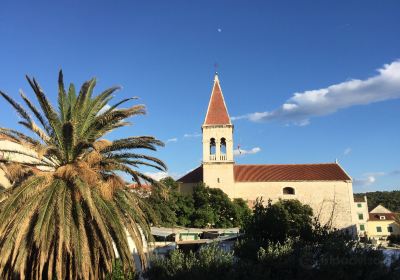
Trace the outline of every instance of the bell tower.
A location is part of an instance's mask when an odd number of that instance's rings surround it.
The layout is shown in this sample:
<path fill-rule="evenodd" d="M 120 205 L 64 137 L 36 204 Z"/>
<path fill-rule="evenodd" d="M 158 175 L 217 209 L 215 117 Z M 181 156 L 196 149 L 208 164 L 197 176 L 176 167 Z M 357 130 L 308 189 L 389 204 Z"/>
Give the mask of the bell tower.
<path fill-rule="evenodd" d="M 207 186 L 212 187 L 220 188 L 232 198 L 234 194 L 234 187 L 233 168 L 234 164 L 233 151 L 233 126 L 230 119 L 220 85 L 218 74 L 215 74 L 213 86 L 205 120 L 202 126 L 203 161 L 203 181 Z"/>

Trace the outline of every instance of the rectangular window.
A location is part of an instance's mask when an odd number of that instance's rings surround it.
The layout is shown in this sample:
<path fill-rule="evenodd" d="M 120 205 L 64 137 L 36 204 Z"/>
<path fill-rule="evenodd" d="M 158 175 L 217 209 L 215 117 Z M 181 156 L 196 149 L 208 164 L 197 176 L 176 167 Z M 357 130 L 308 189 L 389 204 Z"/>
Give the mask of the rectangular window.
<path fill-rule="evenodd" d="M 363 220 L 363 215 L 364 214 L 360 213 L 358 215 L 359 220 Z"/>
<path fill-rule="evenodd" d="M 365 225 L 361 224 L 360 227 L 360 231 L 365 231 Z"/>
<path fill-rule="evenodd" d="M 382 230 L 381 226 L 377 226 L 376 228 L 377 232 L 381 233 L 382 231 Z"/>
<path fill-rule="evenodd" d="M 362 206 L 361 202 L 360 204 L 359 202 L 357 205 L 358 208 L 361 208 Z"/>
<path fill-rule="evenodd" d="M 393 228 L 390 226 L 388 226 L 388 232 L 391 233 L 393 232 Z"/>

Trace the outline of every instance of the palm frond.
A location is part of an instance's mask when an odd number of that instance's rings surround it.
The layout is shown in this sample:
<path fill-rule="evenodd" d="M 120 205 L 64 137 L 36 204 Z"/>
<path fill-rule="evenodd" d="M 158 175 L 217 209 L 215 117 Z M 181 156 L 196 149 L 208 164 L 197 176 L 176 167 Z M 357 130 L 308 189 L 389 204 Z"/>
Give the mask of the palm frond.
<path fill-rule="evenodd" d="M 162 142 L 151 136 L 136 136 L 112 141 L 104 139 L 104 135 L 113 130 L 130 124 L 128 119 L 145 113 L 144 105 L 135 105 L 128 108 L 119 107 L 136 98 L 125 98 L 103 112 L 103 107 L 111 101 L 112 95 L 119 87 L 112 87 L 94 97 L 93 91 L 97 80 L 92 79 L 84 83 L 77 96 L 73 83 L 69 85 L 68 91 L 65 90 L 63 74 L 60 70 L 58 80 L 58 111 L 53 107 L 35 79 L 27 78 L 35 94 L 39 108 L 21 91 L 21 97 L 29 111 L 4 93 L 0 93 L 22 118 L 19 123 L 33 133 L 34 138 L 19 131 L 0 127 L 0 135 L 22 148 L 0 147 L 0 152 L 6 152 L 10 156 L 0 160 L 0 166 L 13 185 L 8 189 L 0 192 L 0 275 L 2 279 L 18 278 L 25 279 L 103 279 L 112 271 L 113 265 L 118 255 L 124 269 L 135 270 L 135 261 L 129 248 L 128 236 L 133 240 L 142 266 L 147 265 L 143 236 L 150 238 L 148 221 L 155 219 L 151 209 L 142 199 L 128 189 L 124 180 L 119 174 L 126 173 L 137 183 L 149 182 L 161 186 L 158 182 L 140 171 L 141 165 L 164 171 L 168 168 L 160 159 L 143 154 L 144 149 L 154 151 L 163 146 Z M 33 114 L 36 120 L 31 119 L 29 113 Z"/>

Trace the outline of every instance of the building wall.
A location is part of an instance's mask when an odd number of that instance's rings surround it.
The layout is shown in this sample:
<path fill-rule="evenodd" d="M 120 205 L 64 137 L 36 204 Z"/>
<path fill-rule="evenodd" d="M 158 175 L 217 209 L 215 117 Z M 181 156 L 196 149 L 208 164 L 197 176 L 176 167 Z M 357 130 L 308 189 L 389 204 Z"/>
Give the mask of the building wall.
<path fill-rule="evenodd" d="M 204 180 L 207 186 L 222 189 L 231 198 L 242 198 L 248 201 L 250 206 L 261 196 L 266 204 L 270 198 L 273 203 L 281 199 L 298 199 L 301 203 L 311 205 L 315 216 L 318 217 L 322 224 L 326 224 L 331 220 L 333 226 L 341 229 L 346 228 L 355 233 L 356 215 L 356 211 L 353 196 L 352 183 L 341 181 L 308 181 L 286 182 L 233 182 L 233 170 L 224 165 L 221 166 L 211 165 L 208 172 L 204 172 Z M 295 195 L 283 195 L 283 187 L 291 187 L 295 189 Z M 185 189 L 184 193 L 190 193 L 195 184 L 182 184 L 182 189 Z M 222 178 L 218 184 L 216 180 L 219 177 Z M 364 216 L 368 218 L 368 211 Z"/>
<path fill-rule="evenodd" d="M 235 192 L 234 194 L 235 186 L 233 171 L 233 163 L 214 163 L 212 164 L 203 164 L 203 180 L 206 185 L 212 188 L 219 188 L 227 194 L 231 198 L 235 197 Z"/>
<path fill-rule="evenodd" d="M 12 150 L 21 151 L 30 154 L 34 156 L 36 154 L 31 150 L 27 149 L 16 143 L 12 142 L 8 140 L 0 140 L 0 149 L 3 150 Z M 12 157 L 12 159 L 21 162 L 34 162 L 34 158 L 19 154 L 12 154 L 8 152 L 6 152 L 0 151 L 0 157 L 3 158 L 7 159 Z M 7 178 L 6 179 L 4 171 L 0 169 L 0 185 L 4 188 L 9 188 L 11 185 Z"/>
<path fill-rule="evenodd" d="M 5 176 L 5 175 L 4 171 L 0 169 L 0 190 L 4 188 L 9 188 L 11 184 L 10 183 Z"/>
<path fill-rule="evenodd" d="M 203 163 L 214 162 L 222 162 L 220 161 L 229 162 L 233 162 L 233 126 L 231 125 L 211 126 L 207 126 L 203 125 L 202 129 L 203 133 L 203 136 L 202 140 L 203 144 Z M 216 142 L 216 151 L 215 158 L 210 156 L 210 138 L 214 138 Z M 220 143 L 221 138 L 225 138 L 226 142 L 226 152 L 225 157 L 221 158 Z"/>
<path fill-rule="evenodd" d="M 331 219 L 333 227 L 342 228 L 347 228 L 354 231 L 354 204 L 352 186 L 352 182 L 336 181 L 300 181 L 298 182 L 237 182 L 235 185 L 234 197 L 240 197 L 252 201 L 256 200 L 257 197 L 262 197 L 266 203 L 270 198 L 274 203 L 280 199 L 296 199 L 303 203 L 311 206 L 316 217 L 318 217 L 322 224 L 327 224 Z M 295 195 L 283 195 L 283 187 L 291 187 L 295 189 Z"/>
<path fill-rule="evenodd" d="M 178 182 L 179 186 L 179 190 L 182 194 L 189 195 L 193 193 L 193 188 L 201 182 L 197 183 L 182 183 Z"/>
<path fill-rule="evenodd" d="M 381 238 L 385 238 L 390 235 L 400 235 L 400 227 L 395 221 L 391 220 L 380 220 L 378 221 L 369 221 L 367 222 L 368 230 L 368 237 L 377 239 Z M 390 226 L 391 226 L 393 230 L 391 234 L 388 230 L 389 225 Z M 382 232 L 378 232 L 377 229 L 378 226 L 380 226 L 382 230 Z"/>
<path fill-rule="evenodd" d="M 367 200 L 364 201 L 366 202 L 354 202 L 355 213 L 354 221 L 356 221 L 357 227 L 357 232 L 359 236 L 363 236 L 366 235 L 367 231 L 368 231 L 367 222 L 369 216 Z M 363 231 L 361 226 L 365 226 Z"/>

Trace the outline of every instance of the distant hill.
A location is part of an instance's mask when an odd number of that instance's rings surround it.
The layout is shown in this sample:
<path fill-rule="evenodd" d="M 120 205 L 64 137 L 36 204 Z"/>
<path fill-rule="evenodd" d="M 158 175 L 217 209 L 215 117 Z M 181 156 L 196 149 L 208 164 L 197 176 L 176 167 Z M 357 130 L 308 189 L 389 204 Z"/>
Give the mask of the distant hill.
<path fill-rule="evenodd" d="M 371 210 L 380 204 L 385 207 L 394 212 L 400 213 L 400 191 L 375 191 L 377 192 L 358 193 L 353 195 L 357 196 L 362 196 L 367 195 L 368 202 L 368 206 L 369 210 Z"/>

